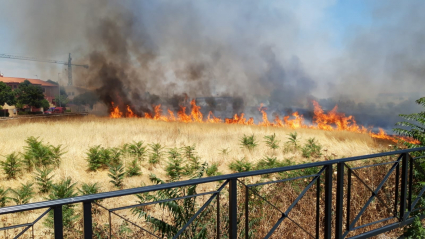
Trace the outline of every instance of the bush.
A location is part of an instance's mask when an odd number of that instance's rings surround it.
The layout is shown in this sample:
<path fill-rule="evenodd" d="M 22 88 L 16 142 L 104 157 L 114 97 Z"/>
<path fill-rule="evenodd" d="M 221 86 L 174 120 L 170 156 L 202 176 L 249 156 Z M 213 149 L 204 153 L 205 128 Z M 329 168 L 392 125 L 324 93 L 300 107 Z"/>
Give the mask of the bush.
<path fill-rule="evenodd" d="M 100 192 L 100 186 L 96 183 L 83 183 L 81 188 L 77 190 L 83 195 L 86 195 L 95 194 Z"/>
<path fill-rule="evenodd" d="M 146 151 L 146 146 L 143 146 L 144 142 L 142 141 L 137 141 L 139 142 L 134 142 L 128 146 L 127 150 L 130 155 L 137 158 L 139 161 L 143 161 L 145 158 L 147 152 Z"/>
<path fill-rule="evenodd" d="M 110 163 L 111 164 L 115 166 L 122 163 L 120 158 L 121 154 L 121 150 L 120 150 L 116 148 L 110 149 L 104 148 L 99 145 L 90 148 L 89 147 L 89 151 L 87 153 L 86 152 L 89 169 L 91 171 L 96 171 L 100 168 L 104 169 L 105 168 L 109 167 Z"/>
<path fill-rule="evenodd" d="M 219 167 L 218 163 L 213 163 L 211 166 L 207 167 L 206 172 L 207 176 L 211 177 L 212 176 L 222 175 L 222 173 L 220 172 L 218 172 L 218 165 Z"/>
<path fill-rule="evenodd" d="M 52 185 L 52 189 L 47 199 L 52 200 L 66 198 L 75 197 L 78 195 L 75 191 L 74 187 L 75 187 L 76 183 L 72 183 L 70 178 L 66 178 L 68 179 L 64 179 L 57 183 Z M 63 222 L 63 226 L 65 230 L 75 230 L 75 225 L 80 215 L 75 214 L 75 204 L 70 204 L 62 206 L 62 211 L 63 215 L 62 218 Z M 45 225 L 53 229 L 53 211 L 50 211 L 48 217 L 46 218 Z"/>
<path fill-rule="evenodd" d="M 258 162 L 255 167 L 256 170 L 268 169 L 273 168 L 281 167 L 282 163 L 278 161 L 276 157 L 270 157 L 266 156 Z"/>
<path fill-rule="evenodd" d="M 95 171 L 102 166 L 102 157 L 100 145 L 97 146 L 96 146 L 89 148 L 89 150 L 86 154 L 87 156 L 87 160 L 89 164 L 89 170 L 94 171 Z"/>
<path fill-rule="evenodd" d="M 37 168 L 36 169 L 35 181 L 36 181 L 39 188 L 40 193 L 48 193 L 51 189 L 53 184 L 52 179 L 55 176 L 50 174 L 53 170 L 54 169 L 45 168 L 41 169 Z"/>
<path fill-rule="evenodd" d="M 244 135 L 240 140 L 240 142 L 243 148 L 247 148 L 250 152 L 251 151 L 258 145 L 255 139 L 255 138 L 254 134 L 250 136 L 246 136 L 244 133 Z"/>
<path fill-rule="evenodd" d="M 319 145 L 315 139 L 316 138 L 310 138 L 304 146 L 304 147 L 301 148 L 302 152 L 302 156 L 306 158 L 311 158 L 309 157 L 317 158 L 321 156 L 323 156 L 322 155 L 321 151 L 322 147 L 320 144 Z"/>
<path fill-rule="evenodd" d="M 122 164 L 117 164 L 119 165 L 112 165 L 110 166 L 108 175 L 111 179 L 110 181 L 116 188 L 121 189 L 123 186 L 123 180 L 125 175 L 124 168 Z"/>
<path fill-rule="evenodd" d="M 174 181 L 179 179 L 184 174 L 184 170 L 183 159 L 182 159 L 178 149 L 177 148 L 173 148 L 168 151 L 168 161 L 165 170 L 167 174 L 170 178 L 170 181 Z"/>
<path fill-rule="evenodd" d="M 9 189 L 3 189 L 1 186 L 0 189 L 0 207 L 4 207 L 6 204 L 7 203 L 9 202 L 9 197 L 7 197 L 7 192 L 8 194 Z"/>
<path fill-rule="evenodd" d="M 141 173 L 141 169 L 138 164 L 138 160 L 136 157 L 128 166 L 126 173 L 127 177 L 139 176 L 143 173 Z"/>
<path fill-rule="evenodd" d="M 20 168 L 22 164 L 21 163 L 18 155 L 14 153 L 13 153 L 6 156 L 6 161 L 2 162 L 4 161 L 0 162 L 0 164 L 5 174 L 7 179 L 15 179 L 17 175 L 18 174 L 19 174 L 21 170 Z"/>
<path fill-rule="evenodd" d="M 230 163 L 229 168 L 231 170 L 235 172 L 243 172 L 250 171 L 254 168 L 253 167 L 252 163 L 246 161 L 245 157 L 240 160 L 236 160 Z"/>
<path fill-rule="evenodd" d="M 29 202 L 32 197 L 33 197 L 34 193 L 32 188 L 33 184 L 28 182 L 29 183 L 23 184 L 21 184 L 21 187 L 15 190 L 14 189 L 10 189 L 10 190 L 14 195 L 15 196 L 10 198 L 17 204 L 17 205 L 30 203 Z"/>
<path fill-rule="evenodd" d="M 66 153 L 62 147 L 62 145 L 56 146 L 56 147 L 51 145 L 45 144 L 38 138 L 32 137 L 28 137 L 25 141 L 28 145 L 24 147 L 25 151 L 23 155 L 24 158 L 23 161 L 28 171 L 33 171 L 33 166 L 40 167 L 46 167 L 52 165 L 59 167 L 61 156 Z"/>
<path fill-rule="evenodd" d="M 154 165 L 159 163 L 162 158 L 163 153 L 162 151 L 163 147 L 158 143 L 154 144 L 150 144 L 151 153 L 149 157 L 149 163 Z"/>
<path fill-rule="evenodd" d="M 182 149 L 184 153 L 184 156 L 188 163 L 185 165 L 186 174 L 189 175 L 197 171 L 201 165 L 199 156 L 196 155 L 195 146 L 186 146 L 182 148 Z"/>
<path fill-rule="evenodd" d="M 268 135 L 264 136 L 265 142 L 268 147 L 273 150 L 278 149 L 279 147 L 279 142 L 281 141 L 277 140 L 276 139 L 276 135 L 275 133 L 271 135 Z"/>
<path fill-rule="evenodd" d="M 291 148 L 292 148 L 294 152 L 299 149 L 299 140 L 297 132 L 292 132 L 294 133 L 290 133 L 288 134 L 289 138 L 288 136 L 288 141 L 286 142 L 290 147 Z"/>

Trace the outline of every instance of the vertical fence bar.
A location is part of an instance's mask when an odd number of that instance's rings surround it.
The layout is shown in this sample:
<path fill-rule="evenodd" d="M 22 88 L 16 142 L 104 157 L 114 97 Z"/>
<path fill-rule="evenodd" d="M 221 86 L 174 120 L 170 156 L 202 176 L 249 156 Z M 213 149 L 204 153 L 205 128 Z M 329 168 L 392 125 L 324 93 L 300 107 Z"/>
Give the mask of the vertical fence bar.
<path fill-rule="evenodd" d="M 410 168 L 409 177 L 409 186 L 408 191 L 409 189 L 408 202 L 408 210 L 409 212 L 412 211 L 412 192 L 413 176 L 414 172 L 413 171 L 413 157 L 411 157 L 408 153 L 407 156 L 409 159 L 409 170 Z"/>
<path fill-rule="evenodd" d="M 407 189 L 407 184 L 408 170 L 407 159 L 407 155 L 405 152 L 402 157 L 402 164 L 401 171 L 402 169 L 401 178 L 401 191 L 400 210 L 400 216 L 399 220 L 402 221 L 406 220 L 405 219 L 404 217 L 406 209 Z"/>
<path fill-rule="evenodd" d="M 32 239 L 34 239 L 35 238 L 34 233 L 34 223 L 32 226 Z"/>
<path fill-rule="evenodd" d="M 344 163 L 338 163 L 337 166 L 337 179 L 336 200 L 336 219 L 335 238 L 337 239 L 341 239 L 342 237 L 343 217 L 343 201 L 344 189 L 343 191 L 344 185 Z"/>
<path fill-rule="evenodd" d="M 395 194 L 394 213 L 394 217 L 397 217 L 398 207 L 397 207 L 398 202 L 399 190 L 400 172 L 400 164 L 398 163 L 396 167 L 395 185 Z"/>
<path fill-rule="evenodd" d="M 109 227 L 110 225 L 109 234 L 109 239 L 112 239 L 112 230 L 111 217 L 111 213 L 108 209 L 109 217 Z"/>
<path fill-rule="evenodd" d="M 318 176 L 316 183 L 317 183 L 316 190 L 316 237 L 314 238 L 319 239 L 320 235 L 320 201 L 320 176 Z"/>
<path fill-rule="evenodd" d="M 92 202 L 90 201 L 85 201 L 87 202 L 83 202 L 83 209 L 84 227 L 84 239 L 92 239 L 93 232 L 92 229 Z"/>
<path fill-rule="evenodd" d="M 60 206 L 56 206 L 53 208 L 54 214 L 54 238 L 57 239 L 63 239 L 63 222 L 62 209 L 62 205 L 58 205 Z"/>
<path fill-rule="evenodd" d="M 229 239 L 237 239 L 237 179 L 230 179 L 229 182 Z"/>
<path fill-rule="evenodd" d="M 351 169 L 348 169 L 347 182 L 348 180 L 347 191 L 347 211 L 346 230 L 349 231 L 351 230 L 350 225 L 350 214 L 351 196 L 351 184 L 352 184 L 351 180 L 352 175 L 351 174 Z"/>
<path fill-rule="evenodd" d="M 325 219 L 324 238 L 327 239 L 331 239 L 332 227 L 332 165 L 328 165 L 326 170 L 325 177 Z"/>
<path fill-rule="evenodd" d="M 249 198 L 249 191 L 248 187 L 245 187 L 245 238 L 248 239 L 249 237 L 249 204 L 248 206 Z"/>
<path fill-rule="evenodd" d="M 216 229 L 217 233 L 217 237 L 215 238 L 220 239 L 220 233 L 221 235 L 220 228 L 220 191 L 217 195 L 217 231 Z"/>

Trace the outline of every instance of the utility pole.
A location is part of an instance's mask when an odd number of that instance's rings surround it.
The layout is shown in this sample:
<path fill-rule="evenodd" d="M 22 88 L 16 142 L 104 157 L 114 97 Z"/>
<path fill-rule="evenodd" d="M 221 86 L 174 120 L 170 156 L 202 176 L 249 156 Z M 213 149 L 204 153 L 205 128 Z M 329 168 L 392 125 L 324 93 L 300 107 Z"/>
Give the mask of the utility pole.
<path fill-rule="evenodd" d="M 71 53 L 69 53 L 68 64 L 68 86 L 72 86 L 73 85 L 72 78 L 72 62 Z"/>
<path fill-rule="evenodd" d="M 61 97 L 60 92 L 60 86 L 59 79 L 60 73 L 58 73 L 58 81 L 57 79 L 58 85 L 58 92 L 59 94 L 58 99 L 59 103 L 59 107 L 61 107 L 61 102 L 60 95 Z"/>

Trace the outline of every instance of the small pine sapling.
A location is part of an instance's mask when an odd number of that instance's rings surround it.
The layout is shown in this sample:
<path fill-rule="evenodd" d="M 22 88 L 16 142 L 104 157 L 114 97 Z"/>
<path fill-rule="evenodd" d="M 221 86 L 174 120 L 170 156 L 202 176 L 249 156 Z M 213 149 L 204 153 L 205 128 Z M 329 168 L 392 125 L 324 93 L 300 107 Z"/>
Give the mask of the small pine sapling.
<path fill-rule="evenodd" d="M 258 145 L 255 139 L 255 135 L 253 134 L 250 136 L 246 136 L 244 133 L 244 135 L 240 140 L 241 146 L 244 148 L 249 149 L 247 150 L 251 151 Z"/>
<path fill-rule="evenodd" d="M 121 164 L 117 164 L 119 165 L 111 166 L 110 166 L 108 175 L 111 179 L 110 181 L 116 188 L 121 189 L 123 188 L 123 182 L 125 174 L 123 165 Z"/>
<path fill-rule="evenodd" d="M 139 165 L 138 164 L 138 159 L 136 158 L 128 165 L 126 173 L 127 177 L 139 176 L 143 173 L 141 173 L 141 169 Z"/>
<path fill-rule="evenodd" d="M 5 205 L 10 201 L 8 200 L 11 198 L 7 197 L 7 194 L 9 190 L 10 189 L 3 189 L 1 186 L 0 189 L 0 207 L 5 207 Z"/>
<path fill-rule="evenodd" d="M 294 133 L 289 133 L 288 138 L 287 144 L 289 144 L 292 148 L 294 152 L 299 149 L 299 138 L 297 132 L 292 132 Z"/>
<path fill-rule="evenodd" d="M 149 157 L 149 163 L 153 165 L 155 165 L 159 163 L 162 158 L 163 153 L 162 151 L 163 147 L 158 143 L 154 143 L 156 144 L 149 144 L 151 151 L 151 153 Z"/>
<path fill-rule="evenodd" d="M 10 189 L 10 190 L 13 194 L 15 196 L 10 198 L 18 205 L 25 204 L 29 203 L 30 199 L 33 197 L 34 193 L 32 188 L 33 184 L 28 182 L 29 183 L 23 184 L 21 182 L 21 187 L 15 190 L 16 189 Z"/>
<path fill-rule="evenodd" d="M 59 168 L 61 162 L 61 158 L 66 152 L 62 146 L 62 145 L 55 146 L 51 145 L 50 147 L 51 153 L 51 157 L 52 161 L 56 168 Z"/>
<path fill-rule="evenodd" d="M 242 172 L 251 171 L 253 168 L 253 164 L 245 160 L 247 159 L 245 157 L 239 160 L 235 160 L 229 164 L 229 169 L 235 172 Z"/>
<path fill-rule="evenodd" d="M 275 150 L 279 148 L 279 143 L 280 141 L 276 139 L 276 135 L 275 133 L 271 135 L 268 135 L 264 136 L 265 142 L 268 147 L 275 152 Z"/>
<path fill-rule="evenodd" d="M 21 165 L 22 167 L 21 161 L 16 153 L 13 153 L 6 156 L 6 160 L 5 161 L 1 161 L 0 164 L 5 174 L 7 179 L 16 179 L 17 175 L 21 172 Z"/>
<path fill-rule="evenodd" d="M 97 171 L 102 165 L 102 159 L 101 146 L 99 145 L 89 148 L 89 150 L 86 154 L 89 168 L 90 171 Z"/>
<path fill-rule="evenodd" d="M 308 142 L 301 148 L 302 152 L 302 156 L 309 159 L 310 157 L 317 158 L 321 157 L 322 155 L 322 151 L 321 153 L 322 146 L 314 139 L 316 138 L 310 138 L 306 141 Z"/>
<path fill-rule="evenodd" d="M 146 151 L 146 146 L 143 146 L 144 142 L 142 141 L 137 141 L 139 142 L 134 142 L 128 146 L 128 151 L 131 156 L 136 157 L 139 161 L 143 161 L 145 158 L 147 152 Z"/>
<path fill-rule="evenodd" d="M 168 160 L 167 165 L 165 170 L 167 174 L 170 178 L 170 181 L 175 181 L 179 179 L 180 179 L 184 172 L 183 159 L 182 159 L 178 149 L 177 148 L 173 148 L 168 151 Z"/>
<path fill-rule="evenodd" d="M 189 175 L 198 170 L 201 164 L 199 160 L 201 159 L 196 155 L 195 146 L 186 146 L 182 148 L 184 156 L 188 163 L 185 168 L 186 168 L 186 174 L 188 174 Z"/>
<path fill-rule="evenodd" d="M 111 148 L 110 150 L 109 148 L 109 153 L 110 157 L 109 164 L 114 165 L 114 166 L 117 165 L 122 164 L 121 160 L 122 152 L 119 148 Z"/>
<path fill-rule="evenodd" d="M 206 172 L 207 176 L 211 177 L 212 176 L 222 175 L 222 173 L 220 172 L 218 172 L 218 168 L 219 164 L 218 163 L 214 163 L 212 164 L 206 168 Z"/>
<path fill-rule="evenodd" d="M 51 189 L 53 184 L 52 179 L 55 176 L 49 174 L 54 170 L 52 169 L 47 168 L 39 169 L 41 168 L 36 168 L 35 180 L 38 186 L 40 194 L 41 193 L 48 193 Z"/>

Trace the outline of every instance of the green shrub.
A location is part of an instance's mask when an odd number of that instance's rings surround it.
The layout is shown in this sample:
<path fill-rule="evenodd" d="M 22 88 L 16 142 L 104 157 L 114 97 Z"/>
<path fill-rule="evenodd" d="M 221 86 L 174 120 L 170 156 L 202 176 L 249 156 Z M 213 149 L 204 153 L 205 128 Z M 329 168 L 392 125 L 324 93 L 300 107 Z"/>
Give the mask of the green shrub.
<path fill-rule="evenodd" d="M 145 159 L 147 151 L 146 150 L 146 146 L 143 146 L 144 142 L 143 141 L 139 141 L 137 142 L 133 142 L 132 144 L 128 145 L 128 149 L 127 150 L 130 155 L 137 158 L 139 161 L 143 161 Z"/>
<path fill-rule="evenodd" d="M 312 138 L 308 139 L 306 144 L 301 148 L 302 152 L 302 156 L 306 158 L 312 158 L 310 157 L 317 158 L 322 156 L 322 155 L 321 151 L 322 147 L 315 139 L 316 138 Z"/>
<path fill-rule="evenodd" d="M 15 179 L 18 174 L 20 173 L 21 169 L 21 163 L 19 157 L 16 153 L 13 153 L 6 156 L 6 161 L 1 161 L 0 164 L 5 174 L 7 179 Z"/>
<path fill-rule="evenodd" d="M 126 173 L 127 177 L 139 176 L 143 173 L 141 173 L 141 169 L 139 165 L 138 164 L 138 159 L 136 158 L 128 165 Z"/>
<path fill-rule="evenodd" d="M 45 144 L 38 138 L 31 136 L 24 141 L 28 144 L 24 148 L 25 151 L 23 155 L 24 159 L 22 161 L 26 167 L 27 171 L 32 171 L 34 166 L 37 167 L 46 167 L 52 165 L 59 167 L 60 162 L 62 155 L 66 153 L 62 147 L 62 145 L 56 146 L 56 147 L 51 145 Z"/>
<path fill-rule="evenodd" d="M 242 172 L 251 171 L 253 168 L 253 164 L 249 162 L 246 161 L 245 157 L 239 160 L 236 160 L 230 163 L 229 168 L 231 170 L 235 172 Z"/>
<path fill-rule="evenodd" d="M 16 189 L 10 189 L 10 190 L 14 195 L 15 196 L 10 198 L 17 204 L 17 205 L 30 203 L 29 202 L 32 197 L 33 197 L 34 193 L 32 188 L 33 184 L 28 182 L 29 183 L 23 184 L 21 182 L 21 187 L 15 190 Z"/>
<path fill-rule="evenodd" d="M 156 143 L 154 144 L 149 144 L 150 150 L 151 148 L 151 153 L 149 157 L 149 163 L 154 165 L 160 163 L 161 160 L 163 155 L 163 148 L 160 143 Z"/>
<path fill-rule="evenodd" d="M 109 171 L 108 175 L 111 179 L 110 181 L 115 187 L 119 189 L 123 188 L 123 182 L 125 174 L 123 165 L 121 164 L 117 164 L 119 165 L 112 165 L 109 167 Z"/>
<path fill-rule="evenodd" d="M 195 146 L 186 146 L 182 148 L 184 156 L 187 161 L 187 163 L 185 166 L 185 170 L 187 175 L 189 175 L 197 171 L 201 165 L 199 156 L 197 156 Z"/>
<path fill-rule="evenodd" d="M 51 151 L 51 157 L 52 163 L 57 167 L 55 168 L 59 168 L 61 160 L 61 157 L 67 152 L 63 150 L 65 149 L 61 147 L 63 146 L 61 145 L 55 146 L 51 145 L 50 147 Z"/>
<path fill-rule="evenodd" d="M 110 165 L 117 165 L 122 164 L 121 160 L 122 152 L 119 148 L 112 148 L 110 149 L 104 149 L 105 151 L 108 150 L 109 152 L 109 159 L 108 161 Z"/>
<path fill-rule="evenodd" d="M 80 195 L 86 195 L 95 194 L 100 192 L 100 186 L 96 183 L 83 183 L 80 189 L 77 190 L 82 194 Z"/>
<path fill-rule="evenodd" d="M 250 136 L 246 136 L 244 133 L 244 135 L 240 140 L 240 142 L 243 148 L 247 148 L 250 152 L 251 151 L 258 145 L 255 139 L 255 138 L 254 134 Z"/>
<path fill-rule="evenodd" d="M 48 193 L 51 189 L 53 184 L 52 179 L 55 176 L 49 174 L 54 170 L 52 169 L 47 168 L 39 169 L 41 168 L 36 168 L 36 171 L 35 180 L 39 188 L 40 193 Z"/>
<path fill-rule="evenodd" d="M 275 133 L 271 135 L 268 135 L 264 136 L 265 142 L 268 147 L 273 150 L 278 149 L 279 147 L 279 143 L 280 141 L 276 139 L 276 135 Z"/>
<path fill-rule="evenodd" d="M 279 162 L 276 157 L 271 157 L 265 156 L 264 158 L 257 162 L 256 166 L 255 167 L 256 170 L 268 169 L 273 168 L 281 167 L 282 163 Z"/>
<path fill-rule="evenodd" d="M 219 164 L 218 163 L 214 163 L 212 164 L 210 165 L 212 166 L 207 167 L 206 172 L 207 176 L 211 177 L 212 176 L 222 175 L 222 173 L 220 172 L 218 172 L 218 168 Z"/>
<path fill-rule="evenodd" d="M 3 189 L 1 186 L 0 188 L 0 207 L 4 207 L 9 201 L 9 199 L 11 198 L 7 197 L 7 192 L 8 194 L 9 189 Z"/>
<path fill-rule="evenodd" d="M 51 191 L 47 199 L 49 200 L 53 200 L 67 198 L 75 197 L 78 195 L 75 191 L 75 187 L 76 183 L 72 183 L 70 178 L 66 178 L 57 183 L 52 185 Z M 79 215 L 75 213 L 75 204 L 62 205 L 62 217 L 63 225 L 64 229 L 70 231 L 70 230 L 75 231 L 75 226 L 78 221 Z M 47 218 L 46 217 L 45 225 L 53 229 L 53 211 L 50 211 Z"/>
<path fill-rule="evenodd" d="M 165 169 L 166 173 L 170 178 L 170 181 L 175 181 L 181 178 L 181 177 L 184 173 L 184 163 L 180 153 L 178 149 L 177 148 L 173 148 L 168 151 L 168 160 L 167 165 Z"/>
<path fill-rule="evenodd" d="M 299 138 L 297 132 L 292 132 L 294 133 L 290 133 L 288 134 L 289 138 L 288 136 L 288 141 L 286 142 L 289 146 L 294 152 L 299 149 Z"/>
<path fill-rule="evenodd" d="M 89 148 L 89 150 L 86 154 L 87 156 L 87 160 L 89 164 L 89 170 L 94 171 L 95 171 L 102 166 L 102 154 L 101 147 L 102 146 L 99 145 Z"/>

